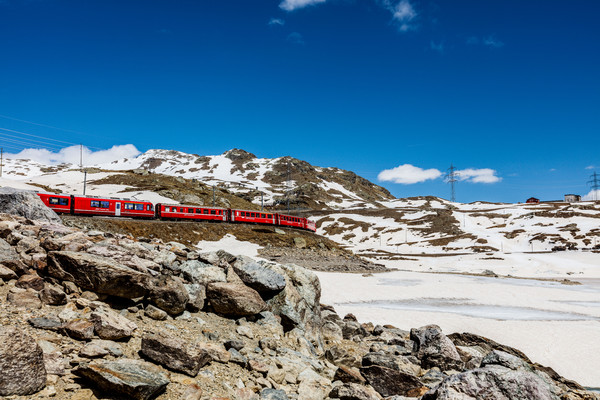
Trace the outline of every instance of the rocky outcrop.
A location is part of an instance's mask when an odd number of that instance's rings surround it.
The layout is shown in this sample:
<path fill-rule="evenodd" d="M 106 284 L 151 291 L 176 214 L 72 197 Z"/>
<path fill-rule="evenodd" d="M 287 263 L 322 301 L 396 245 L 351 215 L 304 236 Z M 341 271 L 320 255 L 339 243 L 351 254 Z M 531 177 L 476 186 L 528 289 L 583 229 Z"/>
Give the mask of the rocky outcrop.
<path fill-rule="evenodd" d="M 518 351 L 467 333 L 446 337 L 436 325 L 406 331 L 398 328 L 363 323 L 351 314 L 341 318 L 332 307 L 320 304 L 320 283 L 314 274 L 300 267 L 253 260 L 224 252 L 200 253 L 183 244 L 147 239 L 137 241 L 126 236 L 83 231 L 0 215 L 0 257 L 3 277 L 0 283 L 0 322 L 14 330 L 0 338 L 0 387 L 36 400 L 47 398 L 91 399 L 94 393 L 107 393 L 114 397 L 163 400 L 212 398 L 320 400 L 324 398 L 370 400 L 378 399 L 429 398 L 547 398 L 548 393 L 562 400 L 590 400 L 595 398 L 578 385 L 561 377 L 552 370 L 533 363 Z M 23 376 L 22 364 L 26 364 L 27 376 Z"/>
<path fill-rule="evenodd" d="M 0 189 L 0 213 L 22 216 L 28 219 L 53 223 L 62 223 L 57 214 L 46 206 L 35 192 L 31 192 L 4 187 Z"/>
<path fill-rule="evenodd" d="M 46 372 L 42 350 L 33 338 L 28 335 L 24 334 L 17 328 L 4 326 L 0 328 L 0 396 L 21 395 L 30 395 L 39 391 L 46 385 Z"/>

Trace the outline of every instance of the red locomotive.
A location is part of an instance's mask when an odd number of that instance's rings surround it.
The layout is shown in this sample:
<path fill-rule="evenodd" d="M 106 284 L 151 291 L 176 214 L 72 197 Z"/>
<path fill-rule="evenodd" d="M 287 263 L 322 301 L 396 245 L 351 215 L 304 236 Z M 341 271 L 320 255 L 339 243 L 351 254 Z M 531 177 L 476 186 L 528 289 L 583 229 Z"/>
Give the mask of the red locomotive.
<path fill-rule="evenodd" d="M 43 193 L 37 193 L 44 204 L 58 213 L 64 213 L 74 215 L 98 215 L 169 220 L 196 220 L 239 223 L 252 223 L 292 227 L 316 232 L 316 223 L 305 218 L 263 211 L 230 209 L 200 206 L 167 204 L 159 203 L 155 205 L 150 202 L 126 199 L 104 198 L 68 195 Z"/>

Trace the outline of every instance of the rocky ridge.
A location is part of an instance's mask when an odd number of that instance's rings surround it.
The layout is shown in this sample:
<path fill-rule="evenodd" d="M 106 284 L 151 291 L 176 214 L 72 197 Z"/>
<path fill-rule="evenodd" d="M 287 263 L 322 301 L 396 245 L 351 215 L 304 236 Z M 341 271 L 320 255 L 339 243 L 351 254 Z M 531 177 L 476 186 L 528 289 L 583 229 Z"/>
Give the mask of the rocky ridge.
<path fill-rule="evenodd" d="M 146 399 L 326 399 L 474 399 L 478 398 L 535 399 L 600 399 L 577 384 L 559 376 L 552 369 L 534 364 L 517 350 L 469 333 L 446 336 L 436 325 L 407 330 L 358 322 L 352 314 L 342 318 L 330 307 L 320 304 L 320 284 L 313 272 L 294 265 L 260 261 L 222 251 L 203 253 L 180 243 L 145 239 L 141 241 L 128 236 L 67 227 L 51 220 L 32 220 L 18 215 L 0 214 L 0 370 L 0 395 L 16 399 L 102 399 L 119 398 Z M 31 209 L 42 205 L 35 195 L 27 200 Z"/>

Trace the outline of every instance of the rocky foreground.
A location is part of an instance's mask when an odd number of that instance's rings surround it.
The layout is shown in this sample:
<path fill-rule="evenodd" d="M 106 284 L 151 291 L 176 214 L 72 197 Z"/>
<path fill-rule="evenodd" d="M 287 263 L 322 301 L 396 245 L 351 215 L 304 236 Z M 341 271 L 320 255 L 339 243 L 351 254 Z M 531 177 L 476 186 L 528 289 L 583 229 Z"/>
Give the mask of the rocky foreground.
<path fill-rule="evenodd" d="M 468 333 L 445 335 L 434 325 L 407 330 L 358 322 L 351 314 L 342 318 L 330 307 L 320 304 L 320 284 L 314 273 L 301 267 L 256 260 L 223 252 L 200 253 L 184 245 L 66 227 L 33 196 L 12 194 L 0 196 L 0 216 L 0 395 L 15 399 L 154 399 L 321 399 L 360 400 L 421 398 L 428 399 L 600 399 L 577 384 L 559 376 L 551 369 L 533 363 L 520 351 Z"/>

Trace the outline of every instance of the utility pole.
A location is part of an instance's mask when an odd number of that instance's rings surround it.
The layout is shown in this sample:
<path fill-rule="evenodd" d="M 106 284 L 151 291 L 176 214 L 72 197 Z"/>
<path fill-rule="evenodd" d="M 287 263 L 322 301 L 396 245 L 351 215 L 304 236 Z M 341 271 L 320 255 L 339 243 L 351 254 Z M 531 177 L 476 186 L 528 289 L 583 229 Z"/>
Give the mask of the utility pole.
<path fill-rule="evenodd" d="M 82 168 L 82 144 L 80 144 L 80 168 Z"/>
<path fill-rule="evenodd" d="M 290 198 L 289 200 L 291 189 L 290 170 L 289 164 L 289 160 L 288 159 L 287 166 L 287 183 L 286 185 L 288 190 L 287 193 L 287 212 L 289 215 L 290 211 Z"/>
<path fill-rule="evenodd" d="M 265 210 L 264 209 L 264 194 L 261 190 L 261 211 Z"/>
<path fill-rule="evenodd" d="M 87 175 L 87 171 L 88 170 L 84 169 L 84 180 L 83 193 L 84 197 L 86 193 L 86 187 Z"/>
<path fill-rule="evenodd" d="M 3 148 L 0 148 L 0 178 L 2 175 L 3 159 Z"/>
<path fill-rule="evenodd" d="M 590 187 L 591 187 L 593 194 L 593 199 L 594 201 L 598 200 L 598 191 L 600 188 L 600 177 L 595 171 L 590 177 L 591 179 L 587 182 Z"/>
<path fill-rule="evenodd" d="M 447 172 L 445 176 L 445 181 L 451 185 L 451 201 L 455 203 L 455 184 L 458 180 L 459 173 L 457 172 L 456 171 L 456 166 L 455 168 L 451 162 L 451 166 L 447 169 Z"/>
<path fill-rule="evenodd" d="M 215 186 L 213 183 L 213 199 L 212 204 L 213 202 L 212 206 L 215 207 Z"/>

